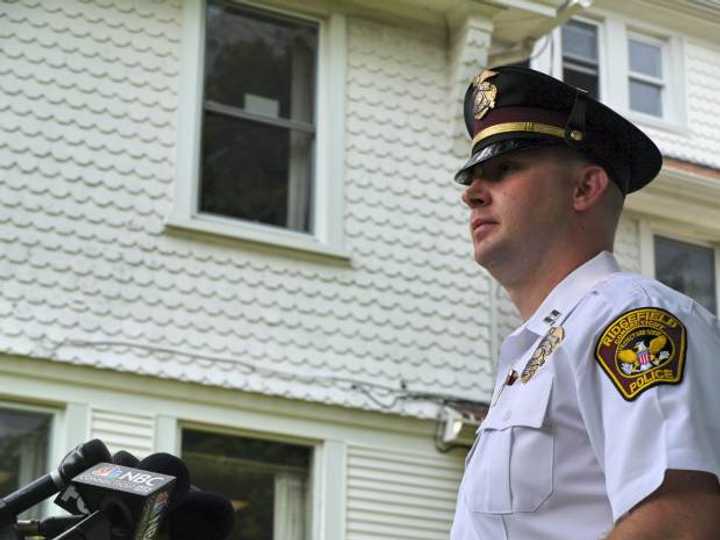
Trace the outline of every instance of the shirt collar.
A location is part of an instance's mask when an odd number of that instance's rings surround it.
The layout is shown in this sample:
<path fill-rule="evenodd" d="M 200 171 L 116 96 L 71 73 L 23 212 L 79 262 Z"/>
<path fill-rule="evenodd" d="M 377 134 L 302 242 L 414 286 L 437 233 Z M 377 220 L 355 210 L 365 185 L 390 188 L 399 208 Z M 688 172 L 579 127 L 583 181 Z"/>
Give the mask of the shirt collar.
<path fill-rule="evenodd" d="M 613 254 L 607 251 L 603 251 L 577 268 L 569 274 L 557 285 L 553 289 L 534 313 L 518 330 L 525 328 L 538 335 L 544 335 L 556 322 L 564 320 L 567 315 L 588 292 L 598 283 L 612 274 L 621 270 Z"/>

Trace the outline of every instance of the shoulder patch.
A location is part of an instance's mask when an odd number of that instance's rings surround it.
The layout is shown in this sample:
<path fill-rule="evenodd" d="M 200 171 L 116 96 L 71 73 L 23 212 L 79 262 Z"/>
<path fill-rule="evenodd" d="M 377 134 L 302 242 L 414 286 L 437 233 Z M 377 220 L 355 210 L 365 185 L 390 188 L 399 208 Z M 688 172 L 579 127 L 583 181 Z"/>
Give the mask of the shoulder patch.
<path fill-rule="evenodd" d="M 623 397 L 630 402 L 647 389 L 660 384 L 679 384 L 682 380 L 685 361 L 687 333 L 684 324 L 671 313 L 660 308 L 646 307 L 625 312 L 608 325 L 599 337 L 595 350 L 595 358 Z"/>

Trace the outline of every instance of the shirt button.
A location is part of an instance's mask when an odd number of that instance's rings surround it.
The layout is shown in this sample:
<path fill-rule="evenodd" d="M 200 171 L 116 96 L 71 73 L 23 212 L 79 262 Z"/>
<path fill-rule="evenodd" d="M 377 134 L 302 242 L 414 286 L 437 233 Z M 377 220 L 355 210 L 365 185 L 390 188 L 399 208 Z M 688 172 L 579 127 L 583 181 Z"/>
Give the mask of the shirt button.
<path fill-rule="evenodd" d="M 503 420 L 507 421 L 508 420 L 511 418 L 512 414 L 511 410 L 507 410 L 504 414 L 503 416 Z"/>

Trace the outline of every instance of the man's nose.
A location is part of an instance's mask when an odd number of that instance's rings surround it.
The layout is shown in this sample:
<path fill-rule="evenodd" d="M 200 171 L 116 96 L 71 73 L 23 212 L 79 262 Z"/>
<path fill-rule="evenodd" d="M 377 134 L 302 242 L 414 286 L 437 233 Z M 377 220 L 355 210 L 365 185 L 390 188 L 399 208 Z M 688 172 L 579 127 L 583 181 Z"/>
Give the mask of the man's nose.
<path fill-rule="evenodd" d="M 471 208 L 488 205 L 490 198 L 486 183 L 482 179 L 475 177 L 462 194 L 462 201 L 469 207 Z"/>

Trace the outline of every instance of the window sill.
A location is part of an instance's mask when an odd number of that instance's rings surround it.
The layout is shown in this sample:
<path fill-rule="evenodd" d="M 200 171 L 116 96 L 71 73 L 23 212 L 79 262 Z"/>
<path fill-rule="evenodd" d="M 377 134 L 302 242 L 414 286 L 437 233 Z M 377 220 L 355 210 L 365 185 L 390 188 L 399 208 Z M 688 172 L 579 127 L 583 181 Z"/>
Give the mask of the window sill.
<path fill-rule="evenodd" d="M 187 217 L 170 216 L 166 221 L 166 229 L 185 231 L 220 237 L 287 250 L 318 255 L 345 262 L 350 262 L 350 253 L 342 246 L 337 246 L 323 243 L 311 235 L 259 224 L 204 214 L 198 214 Z"/>
<path fill-rule="evenodd" d="M 657 117 L 632 110 L 627 110 L 625 116 L 631 121 L 643 127 L 648 127 L 657 129 L 676 134 L 685 136 L 689 135 L 689 130 L 687 124 L 675 122 L 667 119 Z"/>

